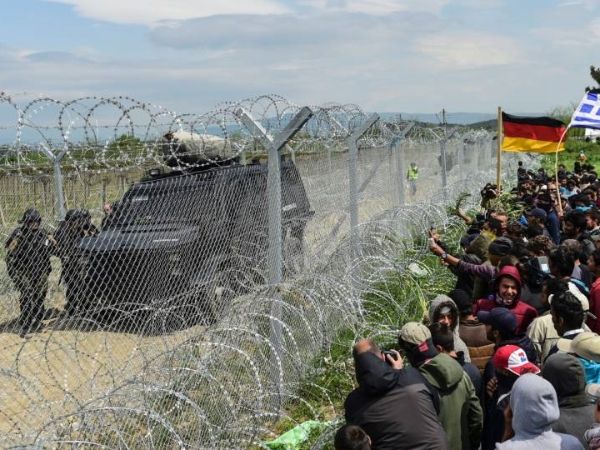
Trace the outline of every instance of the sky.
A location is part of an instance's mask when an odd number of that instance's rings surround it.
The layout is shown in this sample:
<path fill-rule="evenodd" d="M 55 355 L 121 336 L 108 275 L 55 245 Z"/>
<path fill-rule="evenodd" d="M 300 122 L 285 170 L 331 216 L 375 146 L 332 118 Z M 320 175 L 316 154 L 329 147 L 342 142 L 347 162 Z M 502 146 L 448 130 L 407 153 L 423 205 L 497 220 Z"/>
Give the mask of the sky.
<path fill-rule="evenodd" d="M 278 94 L 299 105 L 322 105 L 330 102 L 359 104 L 365 111 L 429 113 L 441 111 L 494 113 L 499 105 L 507 112 L 545 112 L 579 103 L 585 87 L 594 84 L 588 72 L 591 65 L 600 66 L 600 0 L 203 0 L 3 0 L 0 34 L 0 90 L 14 96 L 43 94 L 63 101 L 85 96 L 112 96 L 125 95 L 184 113 L 201 113 L 213 109 L 219 102 L 232 101 L 263 94 Z"/>

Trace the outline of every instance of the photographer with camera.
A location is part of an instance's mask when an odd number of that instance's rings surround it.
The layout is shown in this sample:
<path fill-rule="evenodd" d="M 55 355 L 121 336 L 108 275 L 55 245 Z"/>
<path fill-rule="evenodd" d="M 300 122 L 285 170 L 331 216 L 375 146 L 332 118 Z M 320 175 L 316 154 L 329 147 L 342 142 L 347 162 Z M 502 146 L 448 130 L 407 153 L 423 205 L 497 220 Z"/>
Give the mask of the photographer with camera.
<path fill-rule="evenodd" d="M 397 351 L 391 349 L 389 354 L 384 354 L 372 339 L 361 339 L 354 345 L 353 356 L 358 387 L 349 394 L 345 402 L 345 417 L 348 424 L 360 426 L 370 438 L 373 448 L 392 450 L 400 449 L 445 450 L 456 447 L 450 447 L 437 414 L 439 407 L 439 397 L 434 388 L 430 386 L 415 367 L 403 367 L 402 359 Z"/>

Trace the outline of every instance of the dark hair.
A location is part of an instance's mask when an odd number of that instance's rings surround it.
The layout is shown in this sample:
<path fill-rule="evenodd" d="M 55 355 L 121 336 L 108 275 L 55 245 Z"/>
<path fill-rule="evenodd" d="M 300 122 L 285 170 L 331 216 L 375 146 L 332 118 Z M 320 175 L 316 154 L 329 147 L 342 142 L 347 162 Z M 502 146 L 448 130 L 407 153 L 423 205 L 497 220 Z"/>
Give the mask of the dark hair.
<path fill-rule="evenodd" d="M 564 320 L 566 328 L 570 330 L 576 329 L 581 327 L 584 319 L 584 311 L 581 302 L 568 290 L 554 295 L 551 302 L 551 309 L 555 315 Z"/>
<path fill-rule="evenodd" d="M 472 314 L 473 310 L 473 301 L 470 294 L 466 291 L 462 289 L 455 289 L 447 294 L 453 300 L 456 305 L 460 315 L 467 315 Z"/>
<path fill-rule="evenodd" d="M 600 210 L 599 210 L 595 208 L 592 209 L 587 211 L 585 214 L 597 222 L 600 223 Z"/>
<path fill-rule="evenodd" d="M 570 277 L 574 269 L 575 261 L 572 255 L 568 250 L 563 247 L 559 247 L 551 251 L 548 257 L 549 263 L 556 271 L 561 277 Z"/>
<path fill-rule="evenodd" d="M 432 341 L 435 346 L 440 346 L 444 351 L 449 352 L 454 350 L 454 336 L 452 330 L 445 324 L 438 323 L 434 323 L 429 327 L 432 337 Z"/>
<path fill-rule="evenodd" d="M 538 225 L 530 223 L 527 228 L 525 232 L 525 237 L 528 239 L 532 239 L 538 236 L 543 235 L 544 231 L 544 228 L 540 225 Z"/>
<path fill-rule="evenodd" d="M 491 231 L 493 231 L 496 235 L 500 236 L 502 229 L 502 223 L 497 218 L 493 217 L 489 217 L 487 220 L 488 225 Z"/>
<path fill-rule="evenodd" d="M 529 240 L 527 246 L 530 252 L 536 255 L 544 254 L 546 255 L 552 250 L 556 247 L 556 245 L 549 236 L 545 236 L 537 236 Z"/>
<path fill-rule="evenodd" d="M 591 253 L 590 258 L 592 258 L 593 259 L 596 266 L 599 267 L 600 267 L 600 249 L 596 249 Z"/>
<path fill-rule="evenodd" d="M 502 256 L 499 261 L 498 264 L 498 269 L 500 269 L 504 267 L 505 266 L 517 266 L 519 262 L 519 258 L 516 256 L 512 254 L 507 254 L 509 255 Z"/>
<path fill-rule="evenodd" d="M 586 227 L 586 220 L 585 215 L 583 212 L 575 210 L 576 211 L 571 211 L 565 215 L 564 221 L 572 223 L 575 228 L 581 231 L 585 231 Z"/>
<path fill-rule="evenodd" d="M 545 283 L 546 293 L 548 295 L 556 295 L 560 293 L 568 291 L 568 282 L 558 278 L 548 278 Z"/>
<path fill-rule="evenodd" d="M 338 429 L 334 438 L 334 446 L 335 450 L 371 450 L 371 445 L 370 440 L 367 434 L 360 426 L 347 424 Z"/>

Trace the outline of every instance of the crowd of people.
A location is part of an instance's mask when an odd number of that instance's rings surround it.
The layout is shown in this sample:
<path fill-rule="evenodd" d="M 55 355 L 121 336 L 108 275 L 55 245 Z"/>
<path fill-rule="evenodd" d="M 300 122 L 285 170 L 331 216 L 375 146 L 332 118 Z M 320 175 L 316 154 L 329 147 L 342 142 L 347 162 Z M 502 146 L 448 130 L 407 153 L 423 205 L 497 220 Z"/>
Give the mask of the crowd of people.
<path fill-rule="evenodd" d="M 367 338 L 356 341 L 353 351 L 357 388 L 348 395 L 345 404 L 345 424 L 335 434 L 335 448 L 339 450 L 398 449 L 600 449 L 600 379 L 600 180 L 592 167 L 579 157 L 572 172 L 561 166 L 550 176 L 542 169 L 531 171 L 519 164 L 517 187 L 511 191 L 513 205 L 520 206 L 517 212 L 500 210 L 496 185 L 487 184 L 482 191 L 482 212 L 474 217 L 458 211 L 469 229 L 460 240 L 460 252 L 452 254 L 441 236 L 431 231 L 429 248 L 457 278 L 453 290 L 431 300 L 428 313 L 422 322 L 408 322 L 401 327 L 394 349 L 382 351 L 374 340 Z"/>

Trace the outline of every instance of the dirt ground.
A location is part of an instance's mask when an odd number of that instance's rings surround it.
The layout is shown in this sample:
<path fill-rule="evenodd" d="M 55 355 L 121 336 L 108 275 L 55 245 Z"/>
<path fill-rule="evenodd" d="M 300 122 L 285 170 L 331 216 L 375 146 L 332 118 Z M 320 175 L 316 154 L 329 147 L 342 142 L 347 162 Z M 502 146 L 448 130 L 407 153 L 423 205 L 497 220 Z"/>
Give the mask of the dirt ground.
<path fill-rule="evenodd" d="M 47 328 L 24 339 L 15 333 L 6 332 L 0 334 L 2 345 L 0 353 L 0 383 L 3 387 L 0 393 L 0 447 L 9 444 L 22 444 L 48 422 L 78 410 L 82 404 L 102 396 L 135 376 L 146 363 L 167 350 L 175 348 L 178 344 L 202 333 L 203 327 L 197 326 L 173 334 L 158 336 L 140 336 L 132 334 L 97 331 L 56 330 Z"/>

